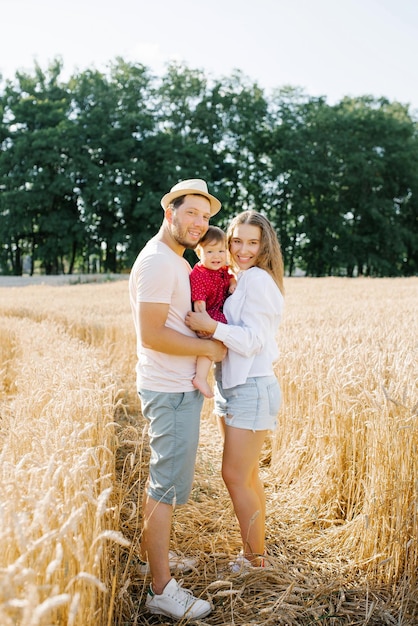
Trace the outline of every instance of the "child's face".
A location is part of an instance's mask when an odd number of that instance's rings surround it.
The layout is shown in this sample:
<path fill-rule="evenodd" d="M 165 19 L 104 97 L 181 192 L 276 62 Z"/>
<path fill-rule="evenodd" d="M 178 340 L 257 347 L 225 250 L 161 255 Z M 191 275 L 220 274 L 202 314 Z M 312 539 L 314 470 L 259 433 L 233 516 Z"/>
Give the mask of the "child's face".
<path fill-rule="evenodd" d="M 217 242 L 213 241 L 204 244 L 204 246 L 199 246 L 199 257 L 202 265 L 208 269 L 217 270 L 226 265 L 226 242 Z"/>

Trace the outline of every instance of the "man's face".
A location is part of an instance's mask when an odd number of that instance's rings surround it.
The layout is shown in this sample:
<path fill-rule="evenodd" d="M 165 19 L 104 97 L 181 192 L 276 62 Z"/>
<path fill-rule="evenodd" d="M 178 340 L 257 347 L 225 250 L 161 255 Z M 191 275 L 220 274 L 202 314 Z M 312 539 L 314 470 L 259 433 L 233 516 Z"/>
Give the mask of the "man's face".
<path fill-rule="evenodd" d="M 195 249 L 199 241 L 207 231 L 209 225 L 210 213 L 210 203 L 208 199 L 203 196 L 197 195 L 187 195 L 184 200 L 181 206 L 176 209 L 171 209 L 171 234 L 173 238 L 180 246 L 190 249 Z"/>

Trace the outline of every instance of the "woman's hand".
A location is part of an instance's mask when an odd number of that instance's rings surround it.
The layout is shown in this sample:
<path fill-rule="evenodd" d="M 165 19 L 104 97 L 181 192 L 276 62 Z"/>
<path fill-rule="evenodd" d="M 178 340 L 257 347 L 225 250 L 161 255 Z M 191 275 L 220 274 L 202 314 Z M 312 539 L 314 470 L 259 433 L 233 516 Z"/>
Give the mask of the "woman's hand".
<path fill-rule="evenodd" d="M 217 322 L 210 317 L 206 311 L 199 312 L 195 312 L 189 311 L 186 316 L 185 321 L 186 325 L 193 331 L 208 333 L 211 335 L 215 332 L 217 326 Z"/>

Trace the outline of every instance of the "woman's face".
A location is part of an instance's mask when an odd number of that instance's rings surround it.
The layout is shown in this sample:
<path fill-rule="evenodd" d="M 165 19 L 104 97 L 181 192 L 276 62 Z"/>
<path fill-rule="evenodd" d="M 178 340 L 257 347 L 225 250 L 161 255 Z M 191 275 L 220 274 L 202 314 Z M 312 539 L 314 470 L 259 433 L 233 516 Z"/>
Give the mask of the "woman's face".
<path fill-rule="evenodd" d="M 242 270 L 248 269 L 256 265 L 261 243 L 261 230 L 259 226 L 247 224 L 239 224 L 234 228 L 230 242 L 230 254 L 235 264 Z"/>

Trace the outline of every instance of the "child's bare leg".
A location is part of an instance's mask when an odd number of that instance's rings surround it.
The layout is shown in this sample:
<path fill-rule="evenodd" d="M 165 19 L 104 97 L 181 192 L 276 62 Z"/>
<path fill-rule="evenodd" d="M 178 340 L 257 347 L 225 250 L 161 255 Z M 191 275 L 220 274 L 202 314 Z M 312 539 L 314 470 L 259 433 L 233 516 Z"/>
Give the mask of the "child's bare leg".
<path fill-rule="evenodd" d="M 207 380 L 211 366 L 212 362 L 210 359 L 204 356 L 197 357 L 196 374 L 193 380 L 193 384 L 195 388 L 199 389 L 204 396 L 208 398 L 212 398 L 213 394 L 212 390 Z"/>

